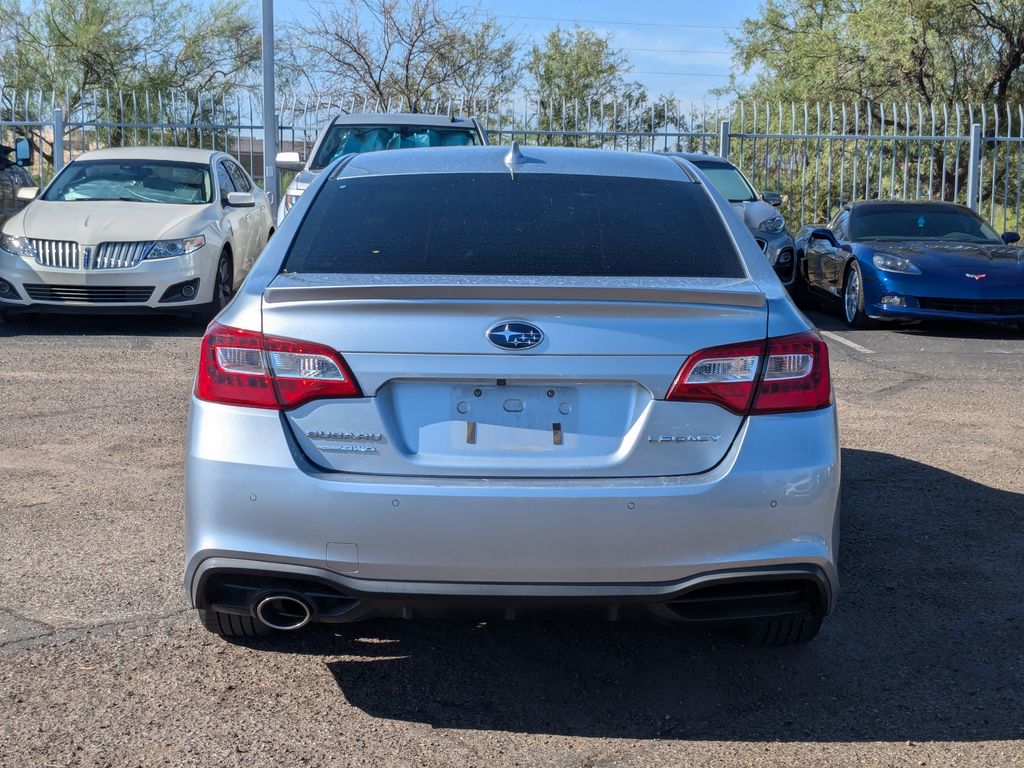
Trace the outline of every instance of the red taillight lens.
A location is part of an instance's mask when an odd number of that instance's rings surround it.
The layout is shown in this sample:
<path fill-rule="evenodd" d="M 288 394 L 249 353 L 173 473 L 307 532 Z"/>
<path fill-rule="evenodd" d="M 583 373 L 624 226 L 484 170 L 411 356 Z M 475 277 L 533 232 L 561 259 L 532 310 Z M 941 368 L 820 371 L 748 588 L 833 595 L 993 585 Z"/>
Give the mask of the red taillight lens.
<path fill-rule="evenodd" d="M 813 331 L 789 336 L 768 339 L 767 359 L 752 412 L 756 414 L 807 411 L 826 407 L 832 403 L 832 393 L 827 345 Z"/>
<path fill-rule="evenodd" d="M 681 369 L 667 395 L 667 400 L 715 403 L 737 414 L 755 413 L 762 414 L 812 410 L 828 406 L 832 399 L 827 347 L 814 332 L 769 339 L 765 342 L 749 342 L 705 349 L 691 355 Z"/>
<path fill-rule="evenodd" d="M 213 324 L 208 328 L 202 343 L 200 366 L 195 389 L 196 397 L 208 401 L 268 409 L 288 409 L 317 398 L 360 396 L 359 388 L 341 357 L 327 346 L 310 342 L 267 336 L 257 332 Z"/>
<path fill-rule="evenodd" d="M 746 414 L 749 409 L 756 384 L 761 357 L 764 353 L 765 343 L 761 341 L 709 348 L 694 353 L 687 359 L 671 387 L 666 399 L 675 401 L 708 402 L 717 404 L 737 414 Z"/>

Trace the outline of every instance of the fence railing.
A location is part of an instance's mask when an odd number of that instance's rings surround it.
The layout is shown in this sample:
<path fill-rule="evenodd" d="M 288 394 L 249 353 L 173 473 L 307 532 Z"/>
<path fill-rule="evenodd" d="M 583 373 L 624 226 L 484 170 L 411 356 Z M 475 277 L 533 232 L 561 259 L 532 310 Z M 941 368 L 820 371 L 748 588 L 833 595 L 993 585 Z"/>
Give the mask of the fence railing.
<path fill-rule="evenodd" d="M 999 230 L 1022 228 L 1022 188 L 1024 184 L 1024 106 L 883 104 L 688 104 L 675 99 L 573 102 L 533 97 L 490 102 L 469 98 L 416 104 L 418 111 L 478 117 L 494 142 L 586 147 L 615 150 L 704 152 L 727 155 L 758 188 L 783 193 L 785 217 L 794 225 L 824 221 L 842 202 L 864 198 L 937 199 L 972 205 Z M 44 184 L 63 163 L 92 148 L 133 144 L 180 145 L 224 150 L 236 156 L 260 183 L 263 175 L 261 107 L 257 97 L 249 94 L 213 98 L 199 94 L 142 94 L 105 91 L 83 95 L 16 92 L 0 85 L 0 143 L 11 144 L 15 135 L 27 135 L 40 150 L 32 173 Z M 356 97 L 338 100 L 315 93 L 279 97 L 279 147 L 307 154 L 321 128 L 340 113 L 409 111 L 409 103 Z"/>

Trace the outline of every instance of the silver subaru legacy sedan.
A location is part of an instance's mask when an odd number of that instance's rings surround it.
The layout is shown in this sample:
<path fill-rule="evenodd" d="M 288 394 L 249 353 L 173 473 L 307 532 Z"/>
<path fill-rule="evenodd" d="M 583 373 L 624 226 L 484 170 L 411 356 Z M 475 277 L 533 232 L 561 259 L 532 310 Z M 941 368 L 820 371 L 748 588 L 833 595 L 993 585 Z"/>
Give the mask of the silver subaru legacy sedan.
<path fill-rule="evenodd" d="M 826 346 L 791 302 L 750 234 L 699 170 L 684 159 L 648 154 L 512 146 L 353 154 L 332 163 L 302 196 L 232 302 L 206 331 L 192 403 L 187 448 L 186 590 L 205 627 L 224 636 L 246 636 L 377 617 L 431 617 L 456 613 L 509 618 L 574 614 L 614 620 L 637 618 L 740 625 L 752 641 L 774 645 L 813 639 L 836 598 L 840 454 Z"/>

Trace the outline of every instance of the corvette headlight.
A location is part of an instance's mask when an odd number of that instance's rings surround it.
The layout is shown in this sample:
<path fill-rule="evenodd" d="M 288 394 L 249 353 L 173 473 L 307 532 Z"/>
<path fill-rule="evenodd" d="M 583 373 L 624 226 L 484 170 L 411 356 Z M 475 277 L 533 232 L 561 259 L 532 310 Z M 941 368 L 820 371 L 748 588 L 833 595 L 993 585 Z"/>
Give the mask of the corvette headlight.
<path fill-rule="evenodd" d="M 150 259 L 169 258 L 181 256 L 192 252 L 204 246 L 206 242 L 203 235 L 174 240 L 159 241 L 155 243 L 146 258 Z"/>
<path fill-rule="evenodd" d="M 784 218 L 780 215 L 776 215 L 764 220 L 758 225 L 758 230 L 763 232 L 775 234 L 783 231 L 785 224 Z"/>
<path fill-rule="evenodd" d="M 881 271 L 904 274 L 920 275 L 921 271 L 919 267 L 907 258 L 890 254 L 880 252 L 873 255 L 872 260 L 875 267 Z"/>
<path fill-rule="evenodd" d="M 36 254 L 34 248 L 29 240 L 25 237 L 13 236 L 5 233 L 0 235 L 0 248 L 9 253 L 27 258 L 35 258 Z"/>

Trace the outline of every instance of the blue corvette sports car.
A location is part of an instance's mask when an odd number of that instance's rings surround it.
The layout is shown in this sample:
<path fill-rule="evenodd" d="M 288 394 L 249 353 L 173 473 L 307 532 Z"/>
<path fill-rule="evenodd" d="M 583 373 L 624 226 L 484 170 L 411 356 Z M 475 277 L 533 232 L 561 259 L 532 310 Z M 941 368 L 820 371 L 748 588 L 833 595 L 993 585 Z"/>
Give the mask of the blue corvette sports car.
<path fill-rule="evenodd" d="M 1017 233 L 1007 232 L 1001 236 L 969 208 L 946 202 L 863 201 L 847 204 L 837 213 L 829 227 L 803 227 L 796 236 L 798 268 L 793 290 L 796 297 L 827 297 L 840 303 L 846 323 L 855 328 L 869 327 L 873 319 L 934 318 L 1010 321 L 1024 327 L 1024 248 Z"/>

